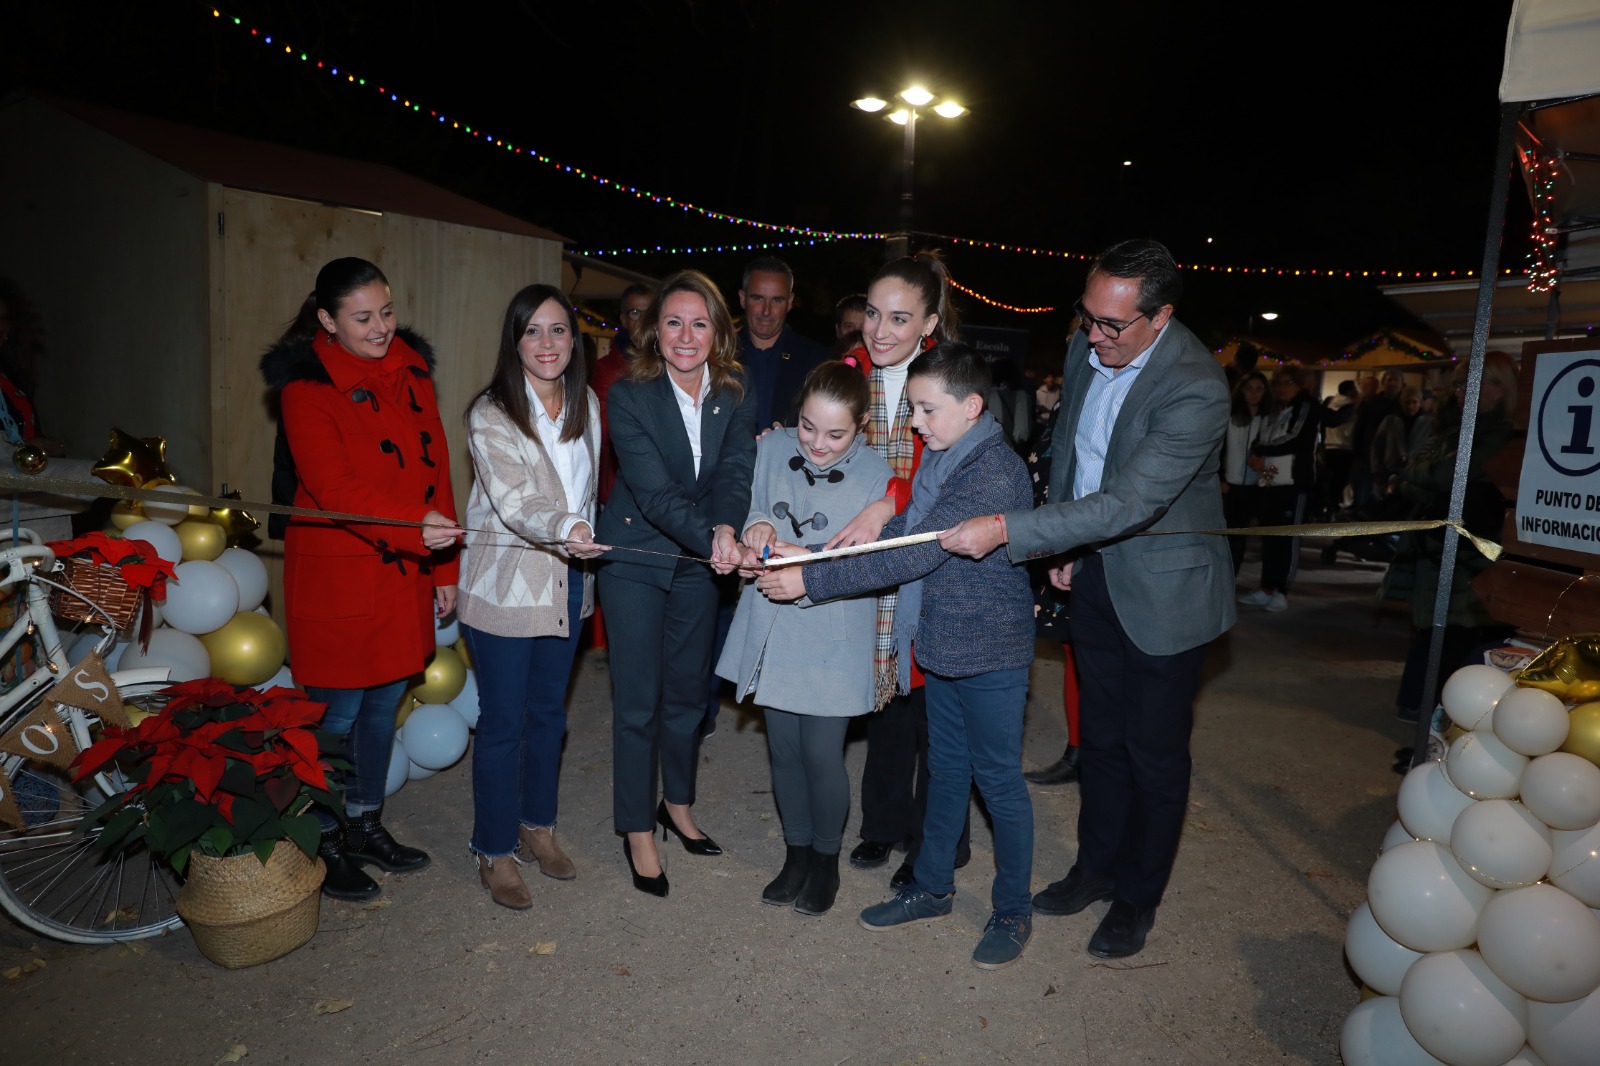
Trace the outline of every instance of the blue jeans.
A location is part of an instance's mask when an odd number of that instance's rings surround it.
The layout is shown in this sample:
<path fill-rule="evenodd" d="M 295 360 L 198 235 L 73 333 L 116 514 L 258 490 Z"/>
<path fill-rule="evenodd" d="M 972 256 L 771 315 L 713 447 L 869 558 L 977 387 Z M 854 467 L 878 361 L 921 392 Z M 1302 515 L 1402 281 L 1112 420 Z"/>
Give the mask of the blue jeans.
<path fill-rule="evenodd" d="M 1029 916 L 1032 912 L 1033 809 L 1021 768 L 1021 744 L 1029 671 L 1023 668 L 988 672 L 961 679 L 942 678 L 926 672 L 929 784 L 922 847 L 914 868 L 915 883 L 928 892 L 942 894 L 953 892 L 955 849 L 968 814 L 971 787 L 975 781 L 993 822 L 996 873 L 992 888 L 992 910 L 999 916 Z"/>
<path fill-rule="evenodd" d="M 320 729 L 346 739 L 344 758 L 352 765 L 335 784 L 335 791 L 343 789 L 346 816 L 351 817 L 382 808 L 394 737 L 396 709 L 411 680 L 404 678 L 386 684 L 359 689 L 347 689 L 306 686 L 305 690 L 312 700 L 328 704 Z M 333 829 L 337 823 L 332 814 L 319 806 L 314 808 L 324 829 Z"/>
<path fill-rule="evenodd" d="M 470 847 L 476 852 L 492 858 L 509 854 L 516 848 L 519 823 L 533 827 L 555 827 L 557 812 L 557 789 L 562 743 L 567 730 L 566 696 L 578 642 L 583 595 L 583 572 L 569 567 L 566 636 L 501 637 L 462 625 L 478 681 L 480 711 L 472 753 L 474 824 Z"/>

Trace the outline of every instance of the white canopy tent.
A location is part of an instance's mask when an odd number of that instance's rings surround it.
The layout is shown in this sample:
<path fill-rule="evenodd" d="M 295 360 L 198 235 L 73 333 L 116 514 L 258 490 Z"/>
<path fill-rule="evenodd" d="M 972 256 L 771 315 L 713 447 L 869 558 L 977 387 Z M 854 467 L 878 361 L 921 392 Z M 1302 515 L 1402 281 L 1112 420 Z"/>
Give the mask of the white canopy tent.
<path fill-rule="evenodd" d="M 1500 90 L 1501 120 L 1470 356 L 1470 369 L 1448 518 L 1461 523 L 1484 360 L 1488 344 L 1512 162 L 1517 156 L 1545 238 L 1540 272 L 1529 288 L 1549 288 L 1551 300 L 1558 300 L 1562 278 L 1600 272 L 1600 242 L 1582 239 L 1600 235 L 1600 67 L 1600 0 L 1513 0 Z M 1437 683 L 1459 538 L 1454 526 L 1445 531 L 1428 666 L 1422 691 L 1430 702 Z M 1425 760 L 1430 713 L 1420 713 L 1413 763 Z"/>

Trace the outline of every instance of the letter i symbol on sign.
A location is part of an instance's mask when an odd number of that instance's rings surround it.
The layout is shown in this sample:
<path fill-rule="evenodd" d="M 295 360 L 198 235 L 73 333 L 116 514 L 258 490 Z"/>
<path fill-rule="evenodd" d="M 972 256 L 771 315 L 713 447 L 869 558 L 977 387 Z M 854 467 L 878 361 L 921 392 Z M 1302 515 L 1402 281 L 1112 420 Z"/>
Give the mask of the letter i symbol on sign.
<path fill-rule="evenodd" d="M 1593 454 L 1595 450 L 1591 440 L 1595 403 L 1591 402 L 1569 406 L 1568 411 L 1573 415 L 1572 432 L 1569 442 L 1560 448 L 1560 453 L 1588 455 Z M 1577 385 L 1578 396 L 1588 400 L 1593 396 L 1595 389 L 1595 379 L 1591 375 L 1579 381 Z"/>

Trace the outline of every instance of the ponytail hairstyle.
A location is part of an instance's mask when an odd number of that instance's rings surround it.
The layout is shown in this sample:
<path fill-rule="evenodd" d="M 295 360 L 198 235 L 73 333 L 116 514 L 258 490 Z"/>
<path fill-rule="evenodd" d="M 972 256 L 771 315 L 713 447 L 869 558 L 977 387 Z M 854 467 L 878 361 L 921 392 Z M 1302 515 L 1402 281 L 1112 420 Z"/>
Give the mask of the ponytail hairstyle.
<path fill-rule="evenodd" d="M 811 370 L 805 378 L 797 404 L 801 408 L 812 395 L 846 408 L 858 429 L 866 417 L 870 404 L 870 388 L 867 376 L 851 362 L 832 360 L 820 364 Z"/>
<path fill-rule="evenodd" d="M 295 317 L 288 325 L 277 343 L 282 347 L 309 344 L 322 329 L 317 313 L 322 310 L 335 317 L 344 298 L 351 293 L 375 281 L 388 285 L 388 279 L 374 263 L 357 257 L 344 257 L 327 262 L 317 275 L 315 288 L 306 298 Z"/>
<path fill-rule="evenodd" d="M 937 250 L 922 250 L 915 255 L 892 260 L 884 265 L 873 278 L 873 282 L 890 278 L 898 280 L 917 291 L 923 299 L 925 315 L 938 315 L 931 335 L 936 343 L 951 342 L 959 340 L 959 316 L 950 298 L 950 276 L 942 257 Z"/>
<path fill-rule="evenodd" d="M 495 367 L 490 382 L 468 404 L 468 413 L 481 400 L 488 400 L 499 406 L 527 438 L 536 439 L 536 432 L 519 345 L 524 331 L 535 313 L 548 302 L 556 302 L 564 309 L 571 342 L 571 354 L 562 378 L 564 422 L 559 440 L 564 441 L 582 440 L 586 431 L 589 408 L 587 400 L 588 371 L 583 340 L 572 303 L 561 290 L 545 283 L 525 286 L 513 295 L 506 310 Z"/>
<path fill-rule="evenodd" d="M 727 304 L 714 282 L 702 272 L 689 269 L 675 273 L 664 280 L 644 316 L 631 349 L 633 356 L 628 372 L 628 379 L 639 382 L 653 381 L 661 376 L 667 366 L 658 349 L 660 310 L 668 298 L 679 292 L 690 292 L 703 298 L 713 330 L 712 350 L 706 362 L 713 394 L 727 392 L 742 398 L 744 389 L 740 376 L 738 339 Z"/>

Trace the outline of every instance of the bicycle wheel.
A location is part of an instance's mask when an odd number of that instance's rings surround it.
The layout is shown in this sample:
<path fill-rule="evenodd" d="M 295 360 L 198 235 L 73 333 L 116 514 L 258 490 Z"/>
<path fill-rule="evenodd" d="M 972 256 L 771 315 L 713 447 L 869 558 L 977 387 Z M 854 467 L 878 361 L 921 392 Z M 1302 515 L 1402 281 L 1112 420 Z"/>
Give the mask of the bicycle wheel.
<path fill-rule="evenodd" d="M 182 882 L 169 865 L 140 844 L 108 853 L 95 847 L 97 832 L 81 833 L 80 821 L 107 798 L 91 777 L 75 784 L 70 772 L 41 762 L 9 758 L 4 765 L 5 785 L 23 813 L 22 829 L 0 824 L 0 907 L 28 929 L 56 940 L 97 945 L 158 935 L 182 922 L 176 911 L 176 894 Z M 125 705 L 152 712 L 164 704 L 164 682 L 118 686 Z"/>

